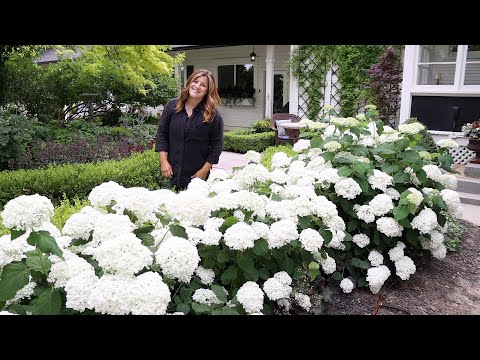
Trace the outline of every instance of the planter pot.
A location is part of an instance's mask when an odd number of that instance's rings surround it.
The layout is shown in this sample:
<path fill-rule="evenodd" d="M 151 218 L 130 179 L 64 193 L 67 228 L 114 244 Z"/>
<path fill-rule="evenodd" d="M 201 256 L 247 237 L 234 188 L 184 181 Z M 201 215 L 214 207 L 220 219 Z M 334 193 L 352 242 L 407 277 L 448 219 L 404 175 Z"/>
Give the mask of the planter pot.
<path fill-rule="evenodd" d="M 480 138 L 470 138 L 471 137 L 468 138 L 469 142 L 467 146 L 468 149 L 473 151 L 476 153 L 476 157 L 470 160 L 471 163 L 480 164 Z"/>

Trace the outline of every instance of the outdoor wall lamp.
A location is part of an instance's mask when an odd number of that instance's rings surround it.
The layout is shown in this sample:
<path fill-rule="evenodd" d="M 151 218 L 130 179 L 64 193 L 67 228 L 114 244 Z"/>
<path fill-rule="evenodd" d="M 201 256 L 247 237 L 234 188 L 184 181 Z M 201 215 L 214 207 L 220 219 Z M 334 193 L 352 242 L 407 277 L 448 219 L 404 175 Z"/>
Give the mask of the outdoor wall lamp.
<path fill-rule="evenodd" d="M 254 44 L 253 46 L 252 53 L 250 55 L 250 60 L 253 62 L 255 62 L 256 57 L 256 53 L 254 51 Z"/>

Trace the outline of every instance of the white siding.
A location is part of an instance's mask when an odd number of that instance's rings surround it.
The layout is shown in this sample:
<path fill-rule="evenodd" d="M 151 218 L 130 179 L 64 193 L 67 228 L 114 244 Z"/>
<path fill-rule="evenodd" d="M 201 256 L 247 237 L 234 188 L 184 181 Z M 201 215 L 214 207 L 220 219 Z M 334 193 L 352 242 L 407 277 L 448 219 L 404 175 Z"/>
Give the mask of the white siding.
<path fill-rule="evenodd" d="M 254 73 L 254 87 L 256 90 L 256 99 L 254 107 L 250 105 L 238 106 L 220 106 L 219 110 L 224 120 L 226 130 L 242 128 L 247 128 L 256 120 L 263 119 L 265 111 L 265 79 L 264 79 L 266 68 L 265 57 L 266 59 L 266 45 L 255 45 L 256 60 L 254 63 L 255 68 Z M 197 49 L 181 51 L 186 55 L 184 66 L 193 65 L 195 69 L 203 68 L 211 71 L 217 80 L 217 66 L 224 65 L 250 63 L 249 55 L 252 51 L 253 45 L 241 45 L 239 46 L 233 46 L 214 48 Z M 288 79 L 289 73 L 286 63 L 289 59 L 290 45 L 275 45 L 275 73 L 284 73 L 284 81 Z M 284 99 L 288 99 L 288 93 L 284 94 Z M 284 86 L 284 92 L 288 90 L 288 86 Z M 173 56 L 177 52 L 172 52 Z"/>

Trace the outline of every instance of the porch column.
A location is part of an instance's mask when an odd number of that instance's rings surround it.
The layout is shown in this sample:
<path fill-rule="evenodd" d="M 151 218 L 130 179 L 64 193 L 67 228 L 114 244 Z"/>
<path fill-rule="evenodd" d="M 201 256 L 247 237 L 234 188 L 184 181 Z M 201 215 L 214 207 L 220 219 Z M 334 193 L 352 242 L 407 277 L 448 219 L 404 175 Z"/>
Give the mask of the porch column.
<path fill-rule="evenodd" d="M 176 64 L 174 69 L 175 73 L 175 78 L 177 82 L 177 86 L 178 94 L 180 94 L 182 87 L 182 85 L 181 85 L 183 73 L 181 64 Z"/>
<path fill-rule="evenodd" d="M 419 45 L 406 45 L 405 47 L 403 61 L 403 74 L 401 96 L 401 103 L 399 120 L 399 124 L 403 123 L 410 117 L 411 111 L 411 107 L 412 97 L 411 93 L 412 89 L 415 85 L 415 78 L 414 78 L 416 62 L 416 49 Z"/>
<path fill-rule="evenodd" d="M 293 114 L 298 115 L 298 79 L 294 77 L 292 69 L 290 69 L 289 76 L 289 113 Z M 293 53 L 298 47 L 298 45 L 291 45 L 290 48 L 290 53 L 289 55 L 291 59 Z"/>
<path fill-rule="evenodd" d="M 271 118 L 273 114 L 273 101 L 274 79 L 274 45 L 267 45 L 266 58 L 266 78 L 265 101 L 265 118 Z"/>

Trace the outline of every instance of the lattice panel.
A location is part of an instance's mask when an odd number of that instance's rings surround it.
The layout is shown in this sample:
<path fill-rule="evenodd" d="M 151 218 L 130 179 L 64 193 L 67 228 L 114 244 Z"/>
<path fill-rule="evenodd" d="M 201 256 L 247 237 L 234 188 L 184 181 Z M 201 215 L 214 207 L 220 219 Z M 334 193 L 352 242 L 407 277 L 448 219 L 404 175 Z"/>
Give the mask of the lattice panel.
<path fill-rule="evenodd" d="M 472 158 L 476 156 L 475 152 L 472 151 L 468 149 L 464 146 L 460 146 L 459 148 L 455 149 L 449 149 L 450 154 L 453 158 L 455 164 L 467 164 Z"/>

